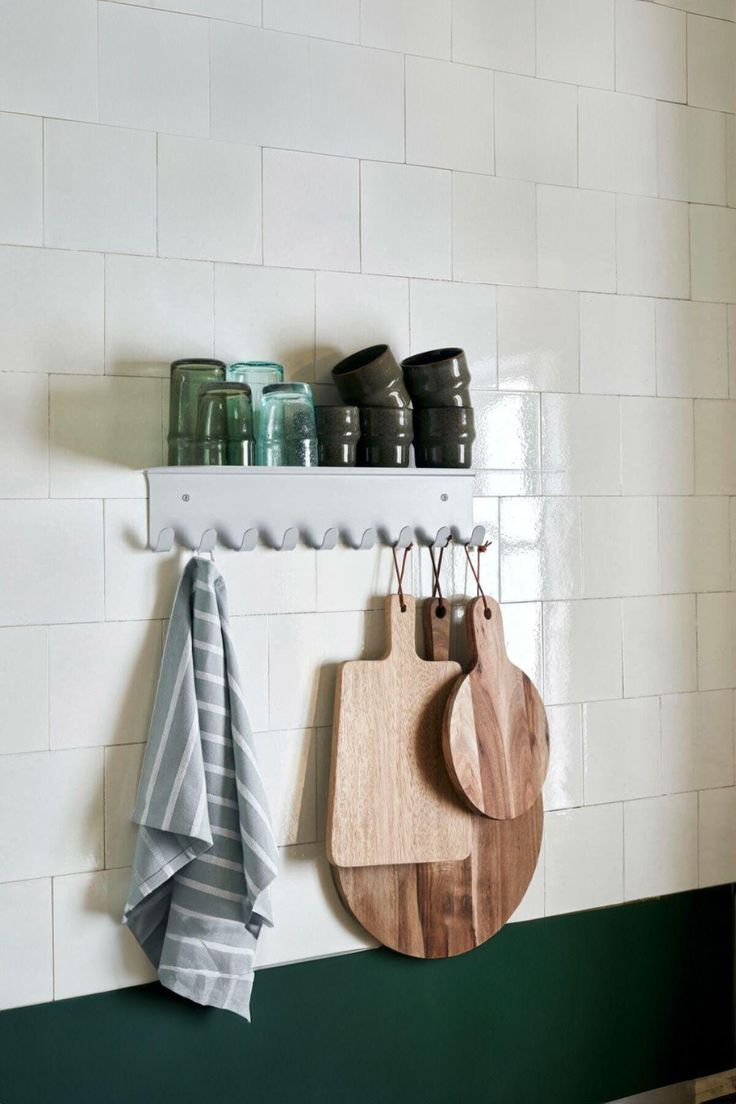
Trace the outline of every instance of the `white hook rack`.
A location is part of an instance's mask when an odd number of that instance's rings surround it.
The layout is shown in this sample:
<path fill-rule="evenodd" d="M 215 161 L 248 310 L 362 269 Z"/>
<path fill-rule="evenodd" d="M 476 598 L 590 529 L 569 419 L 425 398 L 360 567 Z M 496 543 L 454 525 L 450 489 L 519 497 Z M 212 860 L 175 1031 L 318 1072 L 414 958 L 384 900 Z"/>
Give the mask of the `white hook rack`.
<path fill-rule="evenodd" d="M 260 543 L 277 550 L 293 550 L 302 538 L 308 546 L 318 550 L 333 550 L 340 540 L 354 549 L 369 549 L 380 543 L 403 549 L 413 543 L 440 549 L 452 539 L 473 547 L 484 543 L 485 528 L 473 525 L 473 473 L 463 469 L 279 468 L 214 467 L 159 467 L 146 470 L 149 488 L 149 548 L 155 552 L 168 552 L 177 544 L 201 553 L 211 552 L 217 544 L 239 551 L 252 551 Z"/>

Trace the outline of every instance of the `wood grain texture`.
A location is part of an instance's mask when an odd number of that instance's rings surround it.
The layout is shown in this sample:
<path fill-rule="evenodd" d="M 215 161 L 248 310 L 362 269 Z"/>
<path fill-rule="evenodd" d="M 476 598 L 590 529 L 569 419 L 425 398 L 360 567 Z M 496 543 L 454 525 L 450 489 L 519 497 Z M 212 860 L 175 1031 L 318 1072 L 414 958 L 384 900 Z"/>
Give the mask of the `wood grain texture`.
<path fill-rule="evenodd" d="M 471 828 L 457 801 L 443 761 L 441 741 L 442 720 L 449 695 L 462 670 L 456 662 L 428 662 L 417 655 L 415 643 L 415 601 L 405 595 L 406 610 L 402 613 L 398 597 L 391 595 L 386 602 L 388 651 L 380 661 L 354 661 L 343 664 L 338 673 L 326 837 L 328 859 L 335 865 L 349 867 L 466 859 L 471 849 Z"/>
<path fill-rule="evenodd" d="M 353 868 L 332 867 L 334 879 L 344 904 L 376 939 L 400 953 L 419 958 L 440 958 L 465 953 L 492 937 L 513 913 L 526 892 L 537 864 L 542 837 L 543 813 L 541 796 L 531 810 L 516 820 L 497 821 L 471 812 L 461 805 L 472 832 L 471 855 L 463 861 L 408 864 Z M 444 660 L 449 653 L 450 608 L 445 618 L 435 617 L 437 599 L 430 599 L 424 604 L 423 619 L 429 654 Z"/>
<path fill-rule="evenodd" d="M 500 820 L 517 818 L 534 806 L 541 792 L 549 762 L 549 737 L 547 719 L 540 695 L 527 675 L 511 663 L 506 652 L 501 611 L 494 599 L 485 599 L 491 615 L 488 619 L 483 598 L 477 598 L 466 609 L 466 622 L 472 659 L 467 675 L 456 684 L 447 707 L 443 728 L 443 748 L 448 771 L 458 791 L 475 811 Z"/>

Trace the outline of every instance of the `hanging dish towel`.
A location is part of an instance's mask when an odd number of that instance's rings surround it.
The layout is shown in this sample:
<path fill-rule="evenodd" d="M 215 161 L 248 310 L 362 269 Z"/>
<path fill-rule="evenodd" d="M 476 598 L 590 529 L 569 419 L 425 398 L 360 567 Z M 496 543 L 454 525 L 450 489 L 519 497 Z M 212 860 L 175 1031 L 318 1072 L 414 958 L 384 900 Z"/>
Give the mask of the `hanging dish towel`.
<path fill-rule="evenodd" d="M 246 711 L 228 622 L 225 583 L 212 562 L 195 556 L 188 564 L 178 587 L 168 632 L 133 820 L 139 827 L 131 884 L 123 918 L 156 968 L 164 986 L 198 1003 L 228 1009 L 248 1019 L 255 951 L 262 924 L 273 925 L 269 887 L 277 872 L 277 850 Z"/>

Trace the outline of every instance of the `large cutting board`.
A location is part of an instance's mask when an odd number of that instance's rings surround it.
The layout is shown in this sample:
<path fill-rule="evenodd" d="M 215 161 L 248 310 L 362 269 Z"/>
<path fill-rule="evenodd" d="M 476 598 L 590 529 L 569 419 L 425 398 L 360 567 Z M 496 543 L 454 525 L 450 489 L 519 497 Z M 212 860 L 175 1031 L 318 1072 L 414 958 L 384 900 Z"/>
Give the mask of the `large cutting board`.
<path fill-rule="evenodd" d="M 471 848 L 471 826 L 455 795 L 443 761 L 441 741 L 442 721 L 451 689 L 462 671 L 454 662 L 429 662 L 418 657 L 415 644 L 415 601 L 406 595 L 403 613 L 398 595 L 386 599 L 388 652 L 380 661 L 349 661 L 338 669 L 327 823 L 327 855 L 333 866 L 354 867 L 467 859 Z"/>
<path fill-rule="evenodd" d="M 458 791 L 474 809 L 487 816 L 502 819 L 516 818 L 533 807 L 540 794 L 547 771 L 549 756 L 549 736 L 546 716 L 540 695 L 527 675 L 511 663 L 506 652 L 501 611 L 494 599 L 476 598 L 467 606 L 466 622 L 472 659 L 468 674 L 456 685 L 447 708 L 443 731 L 443 747 L 448 770 Z"/>
<path fill-rule="evenodd" d="M 442 958 L 467 952 L 493 936 L 513 913 L 526 893 L 537 863 L 542 837 L 543 813 L 541 796 L 530 810 L 515 820 L 493 820 L 464 809 L 473 836 L 470 857 L 461 861 L 348 868 L 333 867 L 333 876 L 344 903 L 357 919 L 381 943 L 401 953 L 420 958 Z M 449 645 L 450 608 L 444 618 L 436 618 L 437 599 L 424 603 L 425 638 L 430 652 L 437 659 L 447 658 Z"/>

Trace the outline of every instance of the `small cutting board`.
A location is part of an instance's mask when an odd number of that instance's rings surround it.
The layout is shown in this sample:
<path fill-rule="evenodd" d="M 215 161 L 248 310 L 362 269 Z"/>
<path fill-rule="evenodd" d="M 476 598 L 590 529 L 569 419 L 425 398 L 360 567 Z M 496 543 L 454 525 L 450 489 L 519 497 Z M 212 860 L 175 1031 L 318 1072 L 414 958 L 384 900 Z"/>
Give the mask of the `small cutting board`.
<path fill-rule="evenodd" d="M 333 875 L 342 900 L 361 924 L 381 943 L 401 953 L 419 958 L 443 958 L 465 953 L 492 937 L 514 912 L 527 891 L 537 863 L 542 838 L 543 812 L 541 796 L 529 811 L 513 821 L 494 820 L 472 812 L 455 797 L 473 833 L 470 857 L 460 861 L 350 868 L 333 867 Z M 443 617 L 436 617 L 437 598 L 424 603 L 424 629 L 429 652 L 436 659 L 446 659 L 449 653 L 450 606 Z"/>
<path fill-rule="evenodd" d="M 456 684 L 447 707 L 443 728 L 443 749 L 448 770 L 457 789 L 473 809 L 487 816 L 504 820 L 518 817 L 533 807 L 541 792 L 549 761 L 549 736 L 546 716 L 540 695 L 527 675 L 510 661 L 506 652 L 501 609 L 493 599 L 476 598 L 467 606 L 466 623 L 472 659 L 468 674 Z"/>
<path fill-rule="evenodd" d="M 354 867 L 467 859 L 471 849 L 471 826 L 455 796 L 442 755 L 442 721 L 451 689 L 462 672 L 457 663 L 425 661 L 418 656 L 415 645 L 415 601 L 406 595 L 404 613 L 397 595 L 386 599 L 388 652 L 380 661 L 350 661 L 338 669 L 327 823 L 327 855 L 333 866 Z"/>

